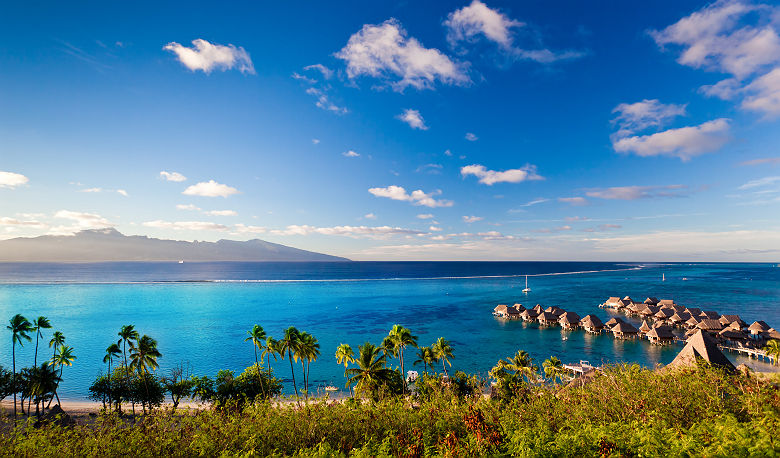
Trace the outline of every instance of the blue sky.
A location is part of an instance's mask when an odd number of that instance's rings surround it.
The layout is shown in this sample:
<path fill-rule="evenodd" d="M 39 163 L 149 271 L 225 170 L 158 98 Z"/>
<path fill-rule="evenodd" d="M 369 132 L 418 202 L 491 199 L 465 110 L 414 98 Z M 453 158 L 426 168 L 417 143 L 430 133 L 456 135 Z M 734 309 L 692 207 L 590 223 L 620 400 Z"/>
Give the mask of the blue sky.
<path fill-rule="evenodd" d="M 625 2 L 597 5 L 573 1 L 411 3 L 365 2 L 192 3 L 162 6 L 152 2 L 6 5 L 0 24 L 0 238 L 72 233 L 84 229 L 114 227 L 124 233 L 185 240 L 258 239 L 359 259 L 484 260 L 693 260 L 778 261 L 780 250 L 780 6 L 746 1 L 695 2 L 689 1 Z"/>

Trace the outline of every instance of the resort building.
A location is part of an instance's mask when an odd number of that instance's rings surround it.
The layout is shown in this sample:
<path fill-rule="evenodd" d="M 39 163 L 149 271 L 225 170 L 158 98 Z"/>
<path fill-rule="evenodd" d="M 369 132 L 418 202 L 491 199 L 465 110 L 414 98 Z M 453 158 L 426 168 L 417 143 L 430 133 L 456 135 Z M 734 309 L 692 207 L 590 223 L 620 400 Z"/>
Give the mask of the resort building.
<path fill-rule="evenodd" d="M 610 297 L 604 302 L 603 306 L 612 308 L 616 308 L 617 307 L 620 300 L 620 298 L 618 297 Z"/>
<path fill-rule="evenodd" d="M 647 320 L 643 320 L 643 321 L 639 329 L 640 334 L 644 335 L 652 329 L 648 323 Z"/>
<path fill-rule="evenodd" d="M 657 298 L 653 297 L 649 297 L 645 299 L 644 304 L 651 305 L 655 305 L 659 304 L 659 300 Z"/>
<path fill-rule="evenodd" d="M 755 322 L 749 326 L 748 330 L 752 338 L 759 339 L 772 328 L 763 321 L 760 320 Z"/>
<path fill-rule="evenodd" d="M 744 328 L 748 325 L 737 315 L 722 315 L 719 319 L 720 322 L 724 327 L 731 326 L 733 322 L 738 324 L 740 328 Z"/>
<path fill-rule="evenodd" d="M 543 312 L 544 311 L 543 307 L 539 304 L 535 304 L 537 305 L 533 307 L 533 310 L 536 312 L 537 316 Z"/>
<path fill-rule="evenodd" d="M 686 308 L 685 311 L 691 315 L 693 317 L 697 317 L 701 313 L 701 309 L 697 308 Z"/>
<path fill-rule="evenodd" d="M 764 338 L 768 340 L 780 340 L 780 332 L 779 332 L 773 328 L 771 328 L 764 334 Z"/>
<path fill-rule="evenodd" d="M 580 320 L 579 315 L 573 312 L 565 312 L 559 317 L 558 322 L 564 329 L 575 329 L 579 326 Z"/>
<path fill-rule="evenodd" d="M 616 325 L 625 321 L 620 318 L 621 317 L 612 317 L 605 325 L 605 327 L 609 328 L 610 330 Z"/>
<path fill-rule="evenodd" d="M 550 312 L 545 311 L 537 316 L 537 321 L 540 325 L 544 326 L 548 326 L 557 324 L 558 320 L 557 316 Z"/>
<path fill-rule="evenodd" d="M 661 308 L 657 313 L 652 316 L 657 320 L 661 321 L 665 321 L 667 320 L 676 313 L 674 309 L 668 308 Z"/>
<path fill-rule="evenodd" d="M 646 333 L 646 336 L 651 343 L 662 345 L 668 344 L 674 342 L 675 337 L 672 331 L 671 327 L 665 326 L 656 326 L 658 327 L 653 327 L 650 331 Z"/>
<path fill-rule="evenodd" d="M 604 325 L 598 317 L 594 315 L 588 315 L 580 320 L 580 325 L 586 332 L 594 334 L 601 332 L 604 327 Z"/>
<path fill-rule="evenodd" d="M 690 319 L 690 315 L 686 312 L 677 312 L 668 319 L 668 322 L 675 326 L 684 326 L 685 322 Z"/>
<path fill-rule="evenodd" d="M 538 314 L 534 308 L 530 309 L 527 309 L 519 315 L 525 321 L 535 321 L 538 315 Z"/>
<path fill-rule="evenodd" d="M 685 322 L 685 326 L 688 328 L 696 328 L 701 320 L 701 319 L 696 316 L 692 316 Z"/>
<path fill-rule="evenodd" d="M 552 306 L 545 309 L 545 312 L 551 313 L 557 317 L 559 317 L 565 313 L 566 313 L 566 311 L 556 306 Z"/>
<path fill-rule="evenodd" d="M 611 330 L 611 331 L 616 338 L 622 339 L 635 338 L 638 334 L 638 330 L 634 326 L 629 323 L 624 322 L 620 322 L 615 325 Z"/>
<path fill-rule="evenodd" d="M 522 311 L 517 308 L 518 305 L 521 307 L 523 306 L 519 304 L 516 304 L 513 306 L 508 306 L 504 304 L 498 304 L 494 309 L 493 314 L 498 317 L 506 319 L 520 319 Z"/>
<path fill-rule="evenodd" d="M 717 312 L 711 311 L 702 311 L 699 315 L 700 318 L 719 320 L 720 316 Z"/>
<path fill-rule="evenodd" d="M 676 305 L 673 299 L 664 299 L 659 301 L 658 301 L 656 305 L 663 307 L 670 307 Z"/>
<path fill-rule="evenodd" d="M 730 371 L 735 371 L 734 366 L 718 348 L 716 342 L 704 331 L 698 329 L 687 341 L 687 343 L 677 356 L 666 368 L 670 369 L 695 366 L 700 359 L 714 366 L 719 366 Z"/>
<path fill-rule="evenodd" d="M 719 332 L 718 336 L 721 340 L 729 342 L 739 343 L 743 343 L 749 340 L 748 335 L 744 331 L 740 330 L 736 330 L 730 327 L 727 327 Z"/>
<path fill-rule="evenodd" d="M 717 335 L 723 328 L 720 322 L 716 319 L 703 319 L 697 324 L 696 328 L 701 330 L 706 331 L 713 335 Z"/>

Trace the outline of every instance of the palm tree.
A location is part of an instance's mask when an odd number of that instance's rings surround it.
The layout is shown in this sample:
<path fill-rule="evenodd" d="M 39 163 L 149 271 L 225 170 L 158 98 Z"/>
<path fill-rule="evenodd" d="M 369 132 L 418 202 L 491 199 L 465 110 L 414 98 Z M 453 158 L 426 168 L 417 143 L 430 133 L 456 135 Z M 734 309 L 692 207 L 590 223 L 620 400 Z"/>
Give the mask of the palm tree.
<path fill-rule="evenodd" d="M 340 344 L 337 348 L 335 355 L 338 364 L 343 364 L 345 369 L 345 378 L 347 381 L 345 385 L 350 389 L 350 396 L 353 396 L 352 387 L 346 374 L 346 371 L 349 364 L 355 362 L 353 349 L 347 344 Z"/>
<path fill-rule="evenodd" d="M 260 378 L 260 370 L 258 356 L 258 349 L 263 349 L 263 342 L 266 338 L 266 334 L 262 327 L 256 324 L 255 324 L 251 330 L 247 331 L 248 337 L 243 341 L 252 341 L 254 349 L 254 353 L 256 362 L 256 367 L 258 378 L 264 398 L 265 394 L 261 376 Z"/>
<path fill-rule="evenodd" d="M 423 347 L 418 347 L 417 355 L 418 359 L 414 361 L 413 365 L 416 365 L 420 363 L 424 364 L 424 372 L 428 373 L 427 372 L 427 367 L 430 365 L 433 369 L 433 364 L 436 360 L 436 357 L 431 346 L 427 346 Z"/>
<path fill-rule="evenodd" d="M 448 376 L 446 365 L 448 364 L 451 366 L 450 358 L 453 358 L 453 350 L 449 341 L 441 337 L 433 344 L 432 348 L 436 359 L 442 361 L 445 376 Z"/>
<path fill-rule="evenodd" d="M 147 335 L 143 335 L 136 344 L 132 344 L 130 352 L 131 358 L 130 368 L 138 372 L 143 378 L 148 398 L 149 394 L 147 376 L 150 368 L 153 371 L 158 368 L 157 358 L 163 357 L 157 347 L 157 341 Z"/>
<path fill-rule="evenodd" d="M 271 371 L 271 356 L 276 360 L 276 356 L 280 354 L 278 348 L 279 344 L 277 340 L 272 337 L 267 337 L 265 345 L 262 349 L 261 358 L 265 360 L 267 357 L 268 365 L 268 370 L 269 376 Z"/>
<path fill-rule="evenodd" d="M 55 331 L 52 336 L 51 340 L 49 342 L 49 347 L 52 348 L 53 346 L 53 353 L 52 358 L 56 354 L 57 348 L 65 343 L 65 337 L 63 333 L 59 331 Z"/>
<path fill-rule="evenodd" d="M 776 365 L 780 364 L 780 341 L 772 339 L 764 347 L 767 355 L 773 357 L 773 363 Z"/>
<path fill-rule="evenodd" d="M 404 391 L 406 390 L 406 373 L 404 367 L 404 349 L 408 346 L 417 347 L 417 337 L 413 335 L 409 329 L 397 324 L 396 323 L 390 331 L 388 336 L 396 349 L 399 357 Z"/>
<path fill-rule="evenodd" d="M 11 318 L 7 327 L 12 333 L 12 369 L 14 388 L 14 417 L 15 419 L 17 414 L 16 393 L 16 385 L 17 377 L 15 367 L 15 346 L 18 342 L 19 346 L 23 346 L 23 340 L 31 341 L 31 337 L 27 334 L 32 331 L 32 325 L 26 318 L 19 314 L 16 314 Z"/>
<path fill-rule="evenodd" d="M 124 375 L 123 375 L 125 384 L 127 384 L 129 375 L 127 357 L 127 346 L 129 342 L 132 346 L 133 342 L 138 340 L 139 336 L 138 331 L 134 329 L 134 325 L 123 325 L 118 333 L 120 339 L 117 343 L 121 343 L 122 345 Z M 135 415 L 134 402 L 131 402 L 133 415 Z"/>
<path fill-rule="evenodd" d="M 300 336 L 300 346 L 299 351 L 301 355 L 302 362 L 305 358 L 307 364 L 305 369 L 304 384 L 306 392 L 306 396 L 308 399 L 308 385 L 310 380 L 309 378 L 311 363 L 317 360 L 317 359 L 320 354 L 320 346 L 317 339 L 311 334 L 307 332 L 303 332 Z"/>
<path fill-rule="evenodd" d="M 386 356 L 380 347 L 376 347 L 372 343 L 367 342 L 359 347 L 359 354 L 355 361 L 358 367 L 346 369 L 345 373 L 350 376 L 348 380 L 349 384 L 356 383 L 355 391 L 371 391 L 379 385 L 389 381 L 392 371 L 386 367 Z"/>
<path fill-rule="evenodd" d="M 564 376 L 566 371 L 562 363 L 558 358 L 553 356 L 546 360 L 543 364 L 544 371 L 546 377 L 551 379 L 555 385 L 556 378 L 563 382 Z"/>
<path fill-rule="evenodd" d="M 379 348 L 385 356 L 389 356 L 396 357 L 398 354 L 398 350 L 392 338 L 388 334 L 382 341 Z"/>
<path fill-rule="evenodd" d="M 56 371 L 52 366 L 46 363 L 42 363 L 39 367 L 28 368 L 23 370 L 23 378 L 25 379 L 26 393 L 29 399 L 35 401 L 36 407 L 36 415 L 39 415 L 41 410 L 41 404 L 45 402 L 47 398 L 52 397 L 58 384 L 61 380 Z M 28 406 L 28 412 L 30 411 Z"/>
<path fill-rule="evenodd" d="M 533 360 L 527 352 L 523 350 L 518 350 L 516 354 L 512 357 L 507 359 L 507 369 L 523 376 L 530 382 L 536 380 L 536 374 L 538 371 L 538 367 L 533 364 Z"/>
<path fill-rule="evenodd" d="M 278 346 L 279 353 L 284 360 L 285 356 L 285 353 L 290 362 L 291 372 L 296 398 L 299 396 L 294 375 L 293 357 L 297 363 L 298 357 L 296 353 L 299 343 L 299 332 L 296 328 L 291 326 L 284 331 L 284 335 L 282 339 L 278 341 Z"/>
<path fill-rule="evenodd" d="M 117 357 L 121 354 L 121 349 L 117 343 L 113 343 L 106 348 L 106 353 L 103 359 L 103 363 L 108 363 L 108 370 L 107 374 L 109 385 L 109 406 L 113 405 L 112 404 L 111 393 L 111 382 L 112 378 L 111 365 L 113 359 Z"/>
<path fill-rule="evenodd" d="M 61 378 L 64 366 L 71 366 L 76 357 L 73 352 L 73 348 L 69 346 L 60 345 L 57 349 L 54 356 L 49 363 L 51 365 L 60 367 L 59 377 Z M 59 403 L 60 403 L 57 392 L 59 383 L 59 381 L 54 391 L 54 395 Z M 51 404 L 51 400 L 49 404 Z"/>
<path fill-rule="evenodd" d="M 43 316 L 40 316 L 32 322 L 32 327 L 31 331 L 35 333 L 36 337 L 36 343 L 34 357 L 34 363 L 33 367 L 37 367 L 37 360 L 38 346 L 39 340 L 43 337 L 40 329 L 47 329 L 52 327 L 47 317 Z M 28 400 L 28 413 L 29 411 L 32 400 L 32 396 Z"/>

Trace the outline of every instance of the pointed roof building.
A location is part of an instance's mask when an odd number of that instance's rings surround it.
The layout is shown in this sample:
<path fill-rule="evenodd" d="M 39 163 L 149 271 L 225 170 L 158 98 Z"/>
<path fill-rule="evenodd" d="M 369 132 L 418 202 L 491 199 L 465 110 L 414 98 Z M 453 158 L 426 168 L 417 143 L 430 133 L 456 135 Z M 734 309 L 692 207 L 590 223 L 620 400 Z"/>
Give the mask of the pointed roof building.
<path fill-rule="evenodd" d="M 726 369 L 730 371 L 734 371 L 735 367 L 718 348 L 716 343 L 705 331 L 699 330 L 687 340 L 687 344 L 666 368 L 675 368 L 688 367 L 696 364 L 696 360 L 700 359 L 714 366 L 718 366 Z"/>

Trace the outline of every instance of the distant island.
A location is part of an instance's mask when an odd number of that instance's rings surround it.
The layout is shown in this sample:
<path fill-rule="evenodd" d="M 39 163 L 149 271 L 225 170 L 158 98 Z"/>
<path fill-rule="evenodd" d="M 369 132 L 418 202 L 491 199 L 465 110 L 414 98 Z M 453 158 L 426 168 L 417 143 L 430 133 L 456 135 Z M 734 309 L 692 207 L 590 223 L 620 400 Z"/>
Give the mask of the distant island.
<path fill-rule="evenodd" d="M 0 241 L 0 262 L 93 262 L 116 261 L 172 261 L 199 262 L 210 261 L 277 262 L 333 262 L 350 261 L 349 259 L 304 250 L 256 239 L 245 241 L 221 240 L 216 242 L 164 240 L 145 236 L 127 236 L 112 228 L 84 230 L 70 236 L 59 236 L 47 235 L 29 238 L 23 237 Z"/>

